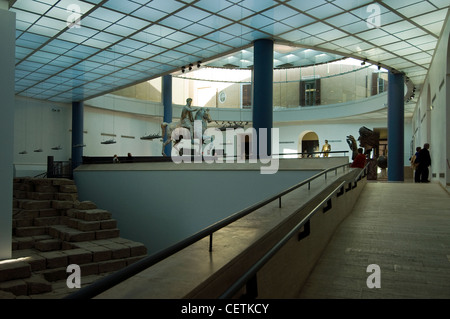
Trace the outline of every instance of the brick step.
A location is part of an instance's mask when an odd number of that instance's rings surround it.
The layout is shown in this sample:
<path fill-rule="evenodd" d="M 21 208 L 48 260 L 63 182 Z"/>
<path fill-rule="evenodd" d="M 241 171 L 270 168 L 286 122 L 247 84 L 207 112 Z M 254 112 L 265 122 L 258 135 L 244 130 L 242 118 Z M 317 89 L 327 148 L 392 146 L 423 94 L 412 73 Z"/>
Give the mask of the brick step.
<path fill-rule="evenodd" d="M 79 209 L 73 208 L 75 209 L 71 209 L 67 210 L 67 216 L 73 218 L 75 218 L 87 221 L 93 221 L 108 220 L 112 218 L 112 214 L 106 210 L 97 208 L 95 209 Z"/>
<path fill-rule="evenodd" d="M 34 248 L 39 251 L 44 252 L 51 251 L 60 250 L 62 246 L 62 241 L 58 239 L 45 239 L 47 240 L 42 240 L 35 242 Z"/>
<path fill-rule="evenodd" d="M 18 208 L 26 210 L 34 210 L 47 209 L 52 207 L 52 200 L 40 200 L 20 199 L 16 199 L 16 203 L 17 207 Z"/>
<path fill-rule="evenodd" d="M 19 279 L 27 278 L 31 276 L 31 268 L 30 264 L 25 261 L 21 259 L 18 260 L 14 259 L 8 259 L 6 260 L 0 261 L 0 283 L 3 282 Z"/>
<path fill-rule="evenodd" d="M 131 257 L 119 259 L 113 259 L 99 262 L 95 262 L 83 264 L 80 264 L 81 280 L 81 285 L 83 286 L 83 276 L 99 275 L 104 273 L 108 273 L 120 270 L 133 263 L 143 258 L 145 256 L 137 256 L 135 257 Z M 69 275 L 70 275 L 67 271 L 67 267 L 59 267 L 61 268 L 47 269 L 39 272 L 44 278 L 50 282 L 54 282 L 62 280 L 66 280 Z"/>
<path fill-rule="evenodd" d="M 13 235 L 17 237 L 27 237 L 43 235 L 47 234 L 47 226 L 28 226 L 26 227 L 16 227 L 13 231 Z"/>
<path fill-rule="evenodd" d="M 47 293 L 52 291 L 52 284 L 43 277 L 45 276 L 33 274 L 28 278 L 14 280 L 0 283 L 0 291 L 12 293 L 15 296 L 23 296 L 30 295 Z"/>
<path fill-rule="evenodd" d="M 103 229 L 91 231 L 83 231 L 64 225 L 55 225 L 53 226 L 49 226 L 48 230 L 48 234 L 55 238 L 62 240 L 62 241 L 73 242 L 93 241 L 95 240 L 111 238 L 119 237 L 120 232 L 118 228 L 107 229 Z"/>
<path fill-rule="evenodd" d="M 53 237 L 49 235 L 45 234 L 45 235 L 32 236 L 24 237 L 19 237 L 13 236 L 12 241 L 12 251 L 19 250 L 31 249 L 35 247 L 35 243 L 39 241 L 53 239 Z"/>
<path fill-rule="evenodd" d="M 91 231 L 102 230 L 113 229 L 117 228 L 117 221 L 114 219 L 109 219 L 97 221 L 88 221 L 76 218 L 70 218 L 68 217 L 65 221 L 66 225 L 75 229 L 77 229 L 81 231 Z"/>
<path fill-rule="evenodd" d="M 52 217 L 64 215 L 64 212 L 60 210 L 54 208 L 50 208 L 31 210 L 21 209 L 17 208 L 13 210 L 13 220 L 30 219 L 42 217 Z"/>

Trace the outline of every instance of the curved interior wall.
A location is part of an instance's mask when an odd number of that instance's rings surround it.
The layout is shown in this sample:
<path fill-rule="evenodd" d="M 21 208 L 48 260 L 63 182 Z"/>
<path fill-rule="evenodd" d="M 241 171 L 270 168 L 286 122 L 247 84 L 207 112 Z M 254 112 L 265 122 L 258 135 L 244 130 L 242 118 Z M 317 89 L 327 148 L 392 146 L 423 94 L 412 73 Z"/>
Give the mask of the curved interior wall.
<path fill-rule="evenodd" d="M 161 133 L 161 127 L 163 108 L 161 103 L 108 95 L 85 101 L 84 122 L 84 156 L 126 156 L 128 152 L 135 156 L 160 156 L 162 144 L 159 139 L 150 140 L 140 140 L 143 135 Z M 14 147 L 14 158 L 15 176 L 33 176 L 46 171 L 47 156 L 54 156 L 54 161 L 68 161 L 71 156 L 71 105 L 16 97 Z M 280 153 L 298 153 L 299 136 L 306 131 L 316 132 L 321 146 L 327 138 L 329 140 L 333 151 L 351 151 L 345 139 L 347 135 L 359 136 L 359 127 L 364 126 L 371 128 L 387 128 L 387 119 L 352 119 L 351 116 L 362 115 L 386 108 L 386 92 L 363 100 L 337 104 L 274 110 L 274 128 L 280 128 Z M 210 109 L 212 119 L 216 121 L 251 121 L 251 110 L 229 109 Z M 406 167 L 410 156 L 411 127 L 407 118 L 405 125 L 405 145 L 404 156 Z M 173 116 L 175 121 L 179 116 L 183 105 L 173 105 Z M 102 142 L 112 138 L 116 140 L 116 144 L 102 144 Z M 56 146 L 61 146 L 61 150 L 51 150 Z M 26 148 L 27 154 L 18 154 Z M 37 149 L 42 149 L 42 152 L 33 152 Z"/>

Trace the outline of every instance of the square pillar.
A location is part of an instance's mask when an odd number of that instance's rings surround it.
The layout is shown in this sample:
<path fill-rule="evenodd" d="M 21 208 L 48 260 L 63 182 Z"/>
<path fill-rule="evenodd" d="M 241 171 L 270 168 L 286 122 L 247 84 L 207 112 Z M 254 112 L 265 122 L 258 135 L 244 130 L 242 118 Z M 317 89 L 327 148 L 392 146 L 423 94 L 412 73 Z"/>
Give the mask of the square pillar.
<path fill-rule="evenodd" d="M 404 75 L 400 73 L 394 73 L 390 71 L 388 77 L 388 153 L 387 157 L 388 163 L 388 181 L 404 181 Z"/>
<path fill-rule="evenodd" d="M 2 151 L 0 158 L 0 260 L 11 258 L 12 250 L 12 212 L 13 190 L 14 130 L 15 81 L 15 45 L 16 17 L 14 12 L 8 12 L 8 1 L 0 1 L 0 84 L 1 109 L 0 124 L 0 147 Z"/>

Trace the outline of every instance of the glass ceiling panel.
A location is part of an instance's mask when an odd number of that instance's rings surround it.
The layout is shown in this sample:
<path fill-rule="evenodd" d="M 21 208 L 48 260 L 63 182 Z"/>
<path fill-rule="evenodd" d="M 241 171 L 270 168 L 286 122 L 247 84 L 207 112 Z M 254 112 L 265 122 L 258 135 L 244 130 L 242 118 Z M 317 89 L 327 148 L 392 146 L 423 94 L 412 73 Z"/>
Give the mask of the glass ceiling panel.
<path fill-rule="evenodd" d="M 75 97 L 82 98 L 99 95 L 114 89 L 115 84 L 123 86 L 158 76 L 163 73 L 178 72 L 181 67 L 199 60 L 205 65 L 223 65 L 230 64 L 245 68 L 253 65 L 252 42 L 262 38 L 274 38 L 276 48 L 285 48 L 274 53 L 274 67 L 286 67 L 322 63 L 339 59 L 346 55 L 364 58 L 375 64 L 382 60 L 397 69 L 413 72 L 415 80 L 425 76 L 449 7 L 448 0 L 389 0 L 381 1 L 359 0 L 292 0 L 288 1 L 274 0 L 103 0 L 16 0 L 10 10 L 16 12 L 16 93 L 38 97 L 51 97 L 52 101 L 71 102 Z M 79 6 L 81 17 L 80 28 L 68 28 L 68 17 L 76 11 L 68 10 L 69 5 Z M 374 9 L 380 11 L 379 28 L 375 28 L 367 22 Z M 316 49 L 306 52 L 302 45 Z M 65 86 L 56 85 L 64 82 L 71 83 Z"/>

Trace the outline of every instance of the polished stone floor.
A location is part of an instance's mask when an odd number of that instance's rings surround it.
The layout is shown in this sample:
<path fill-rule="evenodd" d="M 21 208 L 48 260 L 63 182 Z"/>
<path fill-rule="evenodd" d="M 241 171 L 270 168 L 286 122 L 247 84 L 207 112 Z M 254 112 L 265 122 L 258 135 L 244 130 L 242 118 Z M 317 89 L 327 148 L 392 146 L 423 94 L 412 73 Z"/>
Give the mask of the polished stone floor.
<path fill-rule="evenodd" d="M 314 299 L 445 299 L 450 298 L 450 194 L 437 183 L 419 184 L 407 182 L 377 182 L 368 181 L 351 214 L 341 223 L 305 284 L 299 298 Z M 377 265 L 379 269 L 368 268 L 370 265 Z"/>

